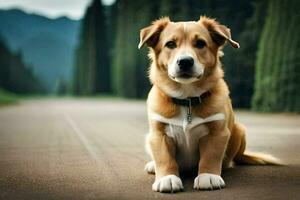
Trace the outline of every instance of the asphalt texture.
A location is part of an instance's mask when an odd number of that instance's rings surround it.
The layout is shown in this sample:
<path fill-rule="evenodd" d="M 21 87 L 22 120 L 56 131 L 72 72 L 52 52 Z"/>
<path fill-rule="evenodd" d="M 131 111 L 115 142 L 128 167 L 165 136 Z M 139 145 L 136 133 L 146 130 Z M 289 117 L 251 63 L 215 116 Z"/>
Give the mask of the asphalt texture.
<path fill-rule="evenodd" d="M 249 150 L 270 153 L 285 162 L 285 166 L 238 166 L 233 169 L 224 170 L 222 176 L 226 183 L 226 189 L 211 191 L 197 191 L 193 189 L 193 180 L 197 174 L 183 175 L 184 191 L 176 194 L 164 194 L 151 191 L 151 186 L 154 180 L 154 175 L 149 175 L 143 171 L 145 164 L 149 159 L 144 149 L 144 142 L 148 127 L 146 116 L 146 107 L 143 101 L 85 99 L 65 99 L 59 100 L 55 99 L 22 101 L 19 105 L 0 107 L 0 199 L 119 199 L 203 199 L 223 199 L 227 200 L 232 199 L 287 200 L 300 199 L 300 116 L 289 114 L 261 114 L 243 111 L 236 112 L 237 119 L 246 125 L 248 129 L 247 137 Z"/>

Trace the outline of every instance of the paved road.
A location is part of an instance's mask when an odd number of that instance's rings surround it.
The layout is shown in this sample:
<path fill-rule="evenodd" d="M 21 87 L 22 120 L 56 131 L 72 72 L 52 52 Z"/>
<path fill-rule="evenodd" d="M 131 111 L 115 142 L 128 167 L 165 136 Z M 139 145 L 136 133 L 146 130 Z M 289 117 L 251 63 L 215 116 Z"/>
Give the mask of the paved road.
<path fill-rule="evenodd" d="M 248 127 L 248 147 L 253 150 L 269 152 L 283 160 L 288 165 L 279 167 L 271 166 L 238 166 L 237 168 L 224 171 L 223 177 L 228 187 L 220 191 L 196 191 L 192 189 L 193 177 L 184 177 L 183 181 L 185 188 L 184 192 L 176 194 L 159 194 L 151 191 L 151 185 L 155 176 L 146 174 L 143 170 L 144 165 L 148 159 L 144 150 L 144 138 L 147 131 L 147 123 L 144 103 L 140 101 L 98 100 L 87 99 L 75 100 L 70 99 L 54 100 L 36 100 L 24 101 L 19 105 L 0 108 L 0 199 L 123 199 L 239 199 L 273 199 L 300 199 L 300 116 L 284 114 L 279 115 L 257 114 L 246 112 L 238 112 L 236 117 Z"/>

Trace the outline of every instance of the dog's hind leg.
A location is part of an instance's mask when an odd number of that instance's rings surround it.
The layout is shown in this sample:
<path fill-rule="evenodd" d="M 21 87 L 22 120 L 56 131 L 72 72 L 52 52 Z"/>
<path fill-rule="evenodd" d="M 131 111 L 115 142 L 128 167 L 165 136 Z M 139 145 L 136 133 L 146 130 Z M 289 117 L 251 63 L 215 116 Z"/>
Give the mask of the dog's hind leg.
<path fill-rule="evenodd" d="M 226 158 L 224 163 L 223 166 L 226 167 L 226 163 L 227 164 L 233 160 L 236 162 L 234 163 L 242 164 L 263 165 L 281 165 L 281 161 L 271 155 L 267 154 L 253 152 L 249 152 L 245 151 L 246 147 L 246 143 L 245 130 L 244 126 L 238 123 L 235 123 L 231 133 L 231 135 L 228 146 L 226 154 Z"/>
<path fill-rule="evenodd" d="M 232 128 L 230 137 L 226 151 L 225 157 L 223 163 L 223 168 L 227 168 L 235 166 L 234 165 L 234 161 L 233 161 L 237 155 L 241 155 L 244 153 L 246 145 L 245 133 L 246 129 L 245 128 L 242 124 L 238 123 L 235 123 Z"/>
<path fill-rule="evenodd" d="M 155 162 L 153 161 L 149 161 L 145 166 L 144 170 L 148 173 L 151 174 L 155 174 Z"/>

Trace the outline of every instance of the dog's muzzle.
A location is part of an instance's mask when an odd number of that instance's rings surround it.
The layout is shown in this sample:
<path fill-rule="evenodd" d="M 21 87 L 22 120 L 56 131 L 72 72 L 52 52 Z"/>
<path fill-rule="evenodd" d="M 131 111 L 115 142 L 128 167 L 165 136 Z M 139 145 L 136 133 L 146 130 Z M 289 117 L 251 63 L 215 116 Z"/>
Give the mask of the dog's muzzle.
<path fill-rule="evenodd" d="M 193 77 L 194 71 L 193 73 L 194 63 L 194 59 L 190 56 L 186 56 L 178 58 L 177 63 L 176 61 L 177 66 L 177 70 L 176 71 L 177 77 L 182 78 L 189 78 Z"/>

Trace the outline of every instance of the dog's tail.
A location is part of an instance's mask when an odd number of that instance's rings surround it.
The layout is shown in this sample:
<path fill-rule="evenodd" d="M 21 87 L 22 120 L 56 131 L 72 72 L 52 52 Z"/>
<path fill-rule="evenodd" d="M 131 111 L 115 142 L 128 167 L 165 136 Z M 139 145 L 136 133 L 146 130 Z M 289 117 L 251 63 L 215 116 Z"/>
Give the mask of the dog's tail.
<path fill-rule="evenodd" d="M 280 160 L 276 158 L 271 155 L 262 153 L 250 152 L 244 152 L 243 154 L 239 155 L 235 158 L 235 162 L 239 164 L 243 164 L 258 165 L 283 165 Z"/>

